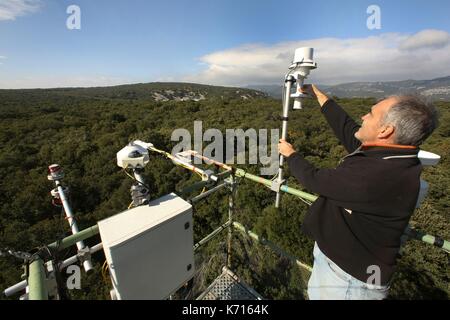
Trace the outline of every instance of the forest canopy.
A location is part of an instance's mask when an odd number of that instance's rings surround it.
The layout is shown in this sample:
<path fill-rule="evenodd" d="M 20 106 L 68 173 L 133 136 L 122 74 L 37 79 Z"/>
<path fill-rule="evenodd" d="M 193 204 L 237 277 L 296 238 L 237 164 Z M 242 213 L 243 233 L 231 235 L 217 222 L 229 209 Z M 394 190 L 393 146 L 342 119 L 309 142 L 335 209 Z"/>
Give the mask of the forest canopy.
<path fill-rule="evenodd" d="M 180 128 L 193 130 L 194 121 L 203 121 L 203 128 L 215 128 L 225 133 L 226 129 L 280 129 L 281 102 L 259 92 L 246 89 L 203 86 L 191 84 L 143 84 L 106 88 L 29 90 L 0 90 L 0 248 L 12 248 L 29 252 L 34 248 L 53 242 L 71 233 L 60 209 L 52 206 L 49 192 L 54 186 L 47 179 L 47 167 L 54 163 L 60 164 L 66 173 L 64 184 L 70 187 L 70 202 L 81 229 L 94 225 L 97 221 L 127 209 L 130 200 L 129 189 L 132 183 L 116 164 L 116 153 L 129 142 L 136 139 L 151 142 L 159 149 L 170 151 L 176 143 L 170 139 L 173 130 Z M 307 206 L 298 199 L 285 194 L 280 211 L 274 208 L 275 195 L 267 188 L 242 180 L 238 188 L 236 221 L 263 236 L 306 263 L 312 264 L 312 241 L 301 233 L 300 228 Z M 411 224 L 418 229 L 445 239 L 450 239 L 450 158 L 450 102 L 435 102 L 440 114 L 440 126 L 421 148 L 443 156 L 439 165 L 425 169 L 422 176 L 430 185 L 428 196 L 412 217 Z M 404 246 L 393 281 L 390 299 L 448 299 L 450 294 L 449 255 L 437 248 L 417 241 L 410 241 Z M 294 267 L 258 246 L 237 235 L 234 240 L 234 271 L 263 296 L 270 299 L 304 299 L 304 280 Z M 308 100 L 304 109 L 290 113 L 288 140 L 317 167 L 335 167 L 346 153 L 328 126 L 315 101 Z M 194 176 L 161 157 L 152 155 L 144 174 L 149 185 L 152 200 L 196 181 Z M 199 240 L 227 220 L 228 206 L 226 192 L 222 192 L 195 206 L 194 221 L 195 241 Z M 108 299 L 110 284 L 101 278 L 100 271 L 85 277 L 83 289 L 69 292 L 70 299 Z M 11 257 L 0 257 L 0 287 L 2 291 L 21 280 L 21 262 Z M 216 258 L 204 273 L 205 282 L 211 281 L 218 275 L 223 264 L 224 238 L 202 249 L 202 262 L 209 256 Z M 357 122 L 374 105 L 375 99 L 336 99 Z M 259 165 L 238 165 L 243 169 L 259 175 Z M 99 253 L 94 259 L 96 268 L 100 270 L 104 260 L 103 253 Z M 304 190 L 293 178 L 288 175 L 288 185 Z M 88 243 L 97 243 L 97 238 Z"/>

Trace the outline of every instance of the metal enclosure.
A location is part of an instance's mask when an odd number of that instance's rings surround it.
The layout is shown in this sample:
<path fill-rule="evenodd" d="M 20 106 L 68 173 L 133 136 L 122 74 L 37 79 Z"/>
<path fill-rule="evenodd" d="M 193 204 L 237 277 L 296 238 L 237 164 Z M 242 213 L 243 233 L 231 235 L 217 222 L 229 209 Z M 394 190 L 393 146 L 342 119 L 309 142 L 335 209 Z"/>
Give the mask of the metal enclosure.
<path fill-rule="evenodd" d="M 172 193 L 153 201 L 148 205 L 139 206 L 98 222 L 99 230 L 114 289 L 113 295 L 118 299 L 165 299 L 194 276 L 192 205 Z"/>

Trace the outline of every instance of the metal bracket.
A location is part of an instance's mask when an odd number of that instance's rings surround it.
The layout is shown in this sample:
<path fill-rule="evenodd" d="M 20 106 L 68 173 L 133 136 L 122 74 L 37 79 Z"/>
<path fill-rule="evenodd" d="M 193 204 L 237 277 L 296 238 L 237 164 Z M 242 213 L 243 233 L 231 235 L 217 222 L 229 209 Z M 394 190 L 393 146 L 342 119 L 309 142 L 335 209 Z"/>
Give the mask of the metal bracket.
<path fill-rule="evenodd" d="M 285 82 L 295 82 L 296 80 L 296 78 L 290 73 L 288 73 L 285 77 Z"/>
<path fill-rule="evenodd" d="M 206 170 L 205 172 L 204 170 L 204 175 L 202 180 L 207 182 L 210 183 L 216 183 L 218 180 L 218 178 L 212 170 Z"/>
<path fill-rule="evenodd" d="M 227 184 L 227 188 L 231 191 L 232 191 L 236 184 L 236 180 L 234 179 L 230 176 L 226 178 L 222 181 Z"/>
<path fill-rule="evenodd" d="M 77 257 L 78 259 L 81 263 L 82 264 L 86 261 L 91 261 L 91 253 L 89 247 L 85 247 L 82 249 L 78 250 Z"/>
<path fill-rule="evenodd" d="M 29 266 L 27 262 L 24 262 L 23 267 L 22 265 L 23 269 L 23 273 L 24 272 L 21 276 L 21 279 L 24 280 L 28 280 L 29 272 Z"/>
<path fill-rule="evenodd" d="M 280 191 L 281 186 L 285 183 L 286 180 L 284 179 L 280 181 L 277 180 L 271 181 L 271 186 L 269 187 L 271 190 L 276 192 L 279 193 Z"/>
<path fill-rule="evenodd" d="M 136 182 L 130 187 L 130 193 L 132 198 L 133 204 L 135 207 L 147 204 L 149 202 L 150 196 L 149 190 L 141 184 Z"/>

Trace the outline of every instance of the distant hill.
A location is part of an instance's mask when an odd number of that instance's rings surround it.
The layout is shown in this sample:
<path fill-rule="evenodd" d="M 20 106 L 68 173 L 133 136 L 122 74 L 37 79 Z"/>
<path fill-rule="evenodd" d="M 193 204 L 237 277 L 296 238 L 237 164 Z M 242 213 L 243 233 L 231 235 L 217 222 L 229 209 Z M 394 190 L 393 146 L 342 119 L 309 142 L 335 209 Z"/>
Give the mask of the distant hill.
<path fill-rule="evenodd" d="M 411 80 L 384 82 L 357 82 L 340 84 L 331 86 L 323 85 L 318 86 L 328 94 L 343 98 L 345 97 L 349 98 L 358 97 L 364 98 L 369 97 L 381 98 L 387 96 L 400 93 L 418 93 L 434 100 L 450 100 L 450 76 L 446 77 L 429 80 Z M 261 86 L 255 85 L 250 85 L 246 87 L 249 88 L 260 90 L 277 99 L 281 99 L 281 85 L 265 85 Z"/>
<path fill-rule="evenodd" d="M 265 93 L 269 96 L 276 99 L 281 99 L 282 95 L 283 86 L 284 85 L 281 84 L 277 85 L 249 85 L 245 87 L 247 88 L 257 90 Z"/>
<path fill-rule="evenodd" d="M 260 97 L 266 97 L 268 94 L 250 89 L 214 86 L 186 83 L 162 83 L 156 82 L 154 83 L 149 83 L 131 84 L 107 87 L 77 88 L 32 89 L 15 89 L 17 90 L 6 89 L 0 90 L 0 97 L 11 96 L 17 96 L 17 92 L 21 94 L 23 99 L 26 97 L 31 98 L 34 96 L 53 96 L 83 98 L 125 100 L 179 101 L 199 101 L 211 98 L 235 98 L 245 100 Z"/>

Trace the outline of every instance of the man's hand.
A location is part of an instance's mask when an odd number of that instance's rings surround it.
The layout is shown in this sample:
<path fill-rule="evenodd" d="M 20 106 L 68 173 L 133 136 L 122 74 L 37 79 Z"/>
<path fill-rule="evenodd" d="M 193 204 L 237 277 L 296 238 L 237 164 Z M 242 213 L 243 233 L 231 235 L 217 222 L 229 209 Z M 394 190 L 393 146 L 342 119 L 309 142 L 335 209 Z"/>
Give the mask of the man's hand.
<path fill-rule="evenodd" d="M 280 139 L 278 146 L 278 150 L 280 154 L 287 158 L 292 155 L 295 151 L 292 145 L 285 140 L 284 139 Z"/>
<path fill-rule="evenodd" d="M 328 96 L 327 96 L 314 85 L 303 85 L 303 86 L 300 90 L 300 92 L 305 93 L 317 99 L 321 107 L 329 100 Z"/>

